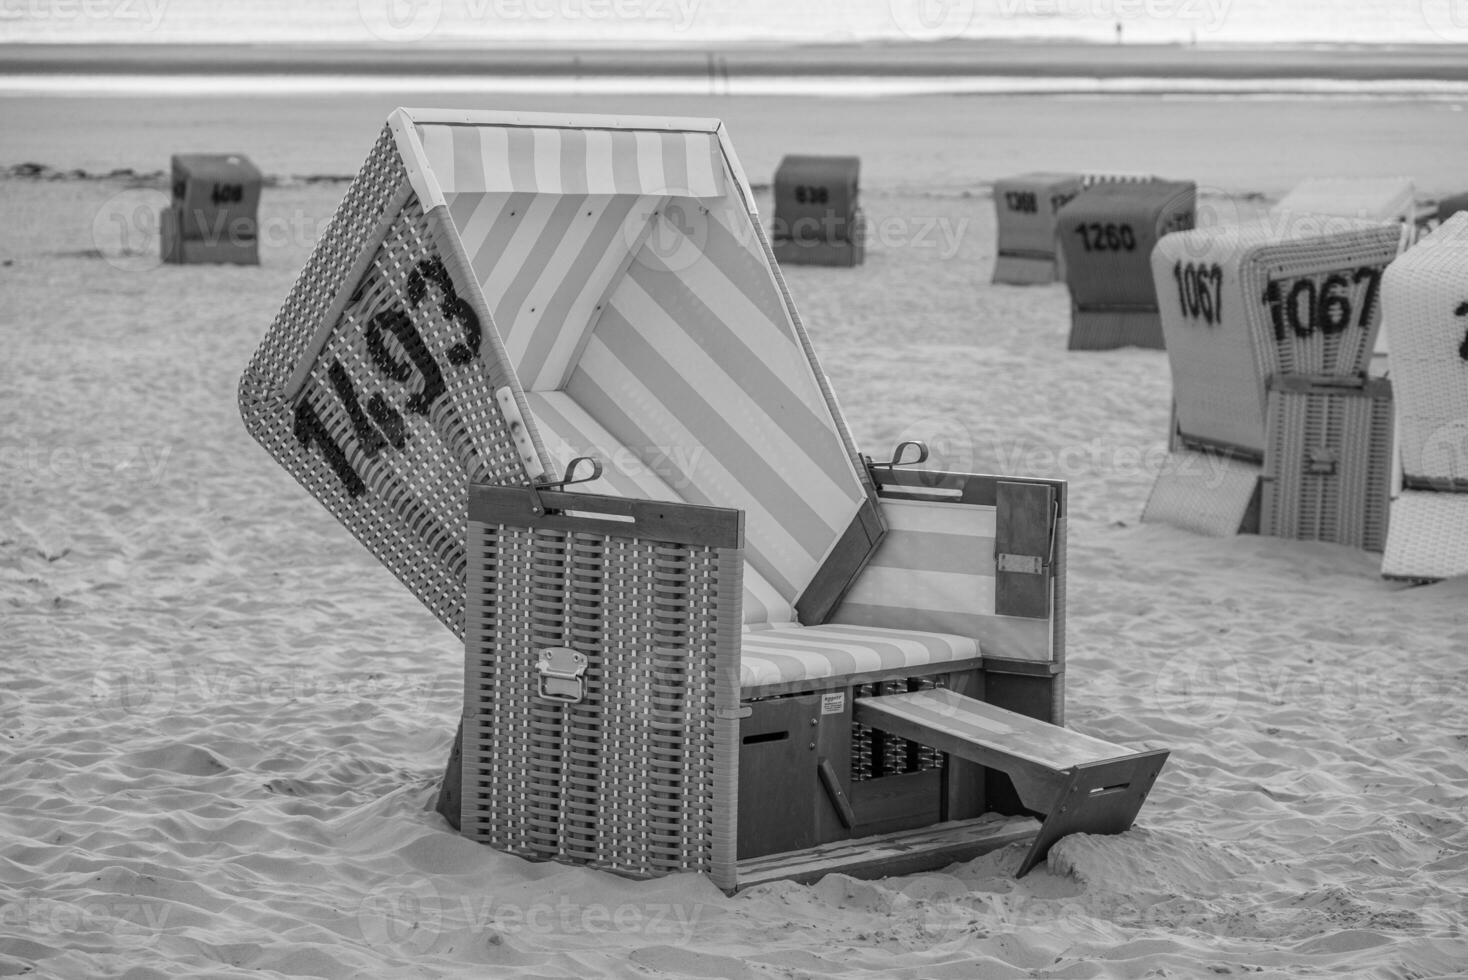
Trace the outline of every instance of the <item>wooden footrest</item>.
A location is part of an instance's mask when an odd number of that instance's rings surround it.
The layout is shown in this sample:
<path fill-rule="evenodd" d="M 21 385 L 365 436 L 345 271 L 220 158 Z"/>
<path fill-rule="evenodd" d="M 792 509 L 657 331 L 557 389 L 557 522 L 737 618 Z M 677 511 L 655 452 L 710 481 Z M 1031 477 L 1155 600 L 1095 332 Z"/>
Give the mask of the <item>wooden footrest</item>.
<path fill-rule="evenodd" d="M 988 814 L 975 819 L 942 823 L 918 829 L 839 841 L 802 850 L 766 855 L 738 862 L 738 886 L 739 890 L 779 879 L 811 884 L 828 874 L 838 872 L 865 879 L 917 873 L 969 860 L 987 852 L 1027 839 L 1036 833 L 1037 825 L 1032 817 Z"/>
<path fill-rule="evenodd" d="M 1169 754 L 1167 750 L 1139 752 L 972 699 L 945 689 L 859 699 L 854 703 L 855 721 L 1008 774 L 1024 806 L 1046 817 L 1017 875 L 1022 877 L 1046 856 L 1054 842 L 1071 833 L 1114 834 L 1129 829 Z"/>

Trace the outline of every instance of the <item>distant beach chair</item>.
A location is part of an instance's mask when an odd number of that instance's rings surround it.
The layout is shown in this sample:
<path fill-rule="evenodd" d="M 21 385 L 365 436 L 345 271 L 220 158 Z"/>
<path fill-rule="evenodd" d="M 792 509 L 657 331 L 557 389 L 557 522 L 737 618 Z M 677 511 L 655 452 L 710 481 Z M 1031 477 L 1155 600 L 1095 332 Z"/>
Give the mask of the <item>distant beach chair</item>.
<path fill-rule="evenodd" d="M 997 228 L 997 252 L 992 282 L 1023 285 L 1052 283 L 1058 278 L 1056 233 L 1059 210 L 1079 193 L 1084 179 L 1082 174 L 1034 172 L 995 181 L 993 193 Z"/>
<path fill-rule="evenodd" d="M 1113 745 L 1063 728 L 1066 491 L 1063 482 L 912 470 L 927 454 L 911 442 L 882 464 L 857 453 L 753 211 L 751 191 L 718 121 L 398 109 L 342 203 L 241 381 L 241 409 L 251 433 L 465 642 L 465 713 L 439 799 L 440 812 L 467 836 L 529 858 L 584 864 L 636 877 L 702 871 L 727 891 L 780 877 L 811 881 L 833 870 L 871 877 L 936 867 L 1028 838 L 1023 874 L 1066 832 L 1114 833 L 1129 827 L 1168 754 Z"/>
<path fill-rule="evenodd" d="M 1445 223 L 1448 219 L 1459 212 L 1468 211 L 1468 193 L 1462 193 L 1445 198 L 1438 203 L 1436 211 L 1436 219 L 1439 224 Z"/>
<path fill-rule="evenodd" d="M 1468 574 L 1468 212 L 1458 212 L 1387 269 L 1382 288 L 1384 314 L 1393 329 L 1392 374 L 1396 393 L 1400 484 L 1390 507 L 1390 524 L 1382 567 L 1387 578 L 1434 580 Z"/>
<path fill-rule="evenodd" d="M 172 201 L 160 214 L 161 249 L 163 262 L 177 264 L 201 264 L 208 263 L 258 265 L 258 210 L 263 180 L 260 170 L 241 154 L 184 154 L 171 157 Z"/>
<path fill-rule="evenodd" d="M 1331 215 L 1373 221 L 1415 222 L 1417 211 L 1414 182 L 1404 177 L 1382 178 L 1309 178 L 1298 184 L 1274 208 L 1275 212 Z"/>
<path fill-rule="evenodd" d="M 1298 539 L 1330 541 L 1380 551 L 1385 537 L 1391 439 L 1391 388 L 1384 380 L 1367 378 L 1373 343 L 1381 322 L 1380 280 L 1400 245 L 1399 225 L 1320 215 L 1300 216 L 1284 221 L 1269 219 L 1169 236 L 1160 242 L 1152 258 L 1174 387 L 1173 450 L 1149 497 L 1143 517 L 1213 535 L 1253 532 Z"/>
<path fill-rule="evenodd" d="M 774 222 L 771 236 L 776 259 L 783 265 L 859 266 L 864 260 L 864 223 L 858 200 L 860 160 L 854 156 L 786 155 L 780 162 L 773 180 Z"/>
<path fill-rule="evenodd" d="M 1159 349 L 1164 345 L 1150 260 L 1153 247 L 1164 235 L 1193 227 L 1196 193 L 1195 184 L 1150 178 L 1126 179 L 1096 178 L 1061 210 L 1057 218 L 1057 237 L 1066 281 L 1072 300 L 1072 324 L 1068 347 L 1072 350 L 1100 350 L 1131 346 Z"/>

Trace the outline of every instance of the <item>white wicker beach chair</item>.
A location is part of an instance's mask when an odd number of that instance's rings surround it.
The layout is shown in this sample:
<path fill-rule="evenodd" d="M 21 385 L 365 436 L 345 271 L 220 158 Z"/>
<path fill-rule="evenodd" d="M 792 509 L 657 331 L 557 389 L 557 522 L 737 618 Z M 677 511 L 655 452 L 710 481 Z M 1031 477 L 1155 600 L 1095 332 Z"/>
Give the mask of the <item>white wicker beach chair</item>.
<path fill-rule="evenodd" d="M 1384 313 L 1396 338 L 1392 354 L 1392 372 L 1397 401 L 1397 426 L 1401 487 L 1391 504 L 1389 532 L 1383 562 L 1383 574 L 1393 578 L 1432 580 L 1468 574 L 1468 211 L 1455 214 L 1388 269 L 1382 286 Z"/>
<path fill-rule="evenodd" d="M 1384 506 L 1389 475 L 1390 388 L 1366 379 L 1373 343 L 1381 320 L 1380 283 L 1383 269 L 1398 253 L 1399 225 L 1322 215 L 1295 215 L 1167 236 L 1152 255 L 1175 398 L 1174 458 L 1163 468 L 1144 512 L 1144 520 L 1165 522 L 1218 536 L 1251 530 L 1281 536 L 1348 543 L 1380 550 L 1385 528 Z"/>
<path fill-rule="evenodd" d="M 1275 207 L 1275 211 L 1291 214 L 1322 214 L 1372 221 L 1392 221 L 1413 224 L 1417 213 L 1414 181 L 1404 177 L 1382 178 L 1309 178 L 1297 185 Z"/>
<path fill-rule="evenodd" d="M 1072 326 L 1068 346 L 1072 350 L 1095 350 L 1132 346 L 1161 349 L 1163 341 L 1149 256 L 1156 243 L 1166 234 L 1193 228 L 1196 191 L 1194 183 L 1147 179 L 1096 179 L 1061 209 L 1057 219 L 1057 239 L 1072 303 Z"/>
<path fill-rule="evenodd" d="M 1419 207 L 1416 203 L 1414 181 L 1404 177 L 1379 178 L 1311 178 L 1301 182 L 1272 209 L 1283 220 L 1300 215 L 1328 215 L 1372 221 L 1390 221 L 1398 223 L 1401 231 L 1400 252 L 1409 248 L 1435 215 L 1435 209 Z M 1384 376 L 1389 355 L 1389 333 L 1384 329 L 1378 332 L 1374 351 L 1375 363 L 1371 373 Z"/>
<path fill-rule="evenodd" d="M 996 181 L 993 190 L 997 230 L 997 251 L 992 282 L 1023 285 L 1051 283 L 1058 279 L 1056 234 L 1058 213 L 1081 191 L 1083 176 L 1077 173 L 1032 172 Z"/>
<path fill-rule="evenodd" d="M 1066 832 L 1116 833 L 1129 827 L 1168 753 L 1133 751 L 1063 729 L 1065 484 L 909 470 L 921 447 L 899 448 L 908 458 L 877 465 L 857 453 L 781 278 L 725 132 L 718 121 L 397 110 L 241 381 L 241 408 L 251 432 L 465 642 L 465 713 L 438 807 L 466 835 L 525 857 L 584 864 L 638 877 L 695 870 L 730 890 L 778 877 L 811 880 L 831 871 L 877 876 L 935 866 L 1028 838 L 1023 874 Z"/>

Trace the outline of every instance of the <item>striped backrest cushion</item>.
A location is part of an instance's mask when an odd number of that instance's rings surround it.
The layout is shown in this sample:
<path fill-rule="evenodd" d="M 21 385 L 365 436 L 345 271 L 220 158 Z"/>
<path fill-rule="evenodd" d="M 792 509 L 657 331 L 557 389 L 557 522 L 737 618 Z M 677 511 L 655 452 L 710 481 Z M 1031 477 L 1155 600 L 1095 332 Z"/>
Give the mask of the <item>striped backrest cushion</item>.
<path fill-rule="evenodd" d="M 992 506 L 926 501 L 883 500 L 880 508 L 889 528 L 873 557 L 832 616 L 831 622 L 955 634 L 976 640 L 985 657 L 1045 662 L 1052 658 L 1052 625 L 1050 620 L 996 615 L 995 541 L 997 510 Z"/>
<path fill-rule="evenodd" d="M 561 387 L 572 360 L 577 355 L 615 278 L 619 275 L 662 198 L 657 196 L 511 193 L 448 193 L 448 208 L 509 357 L 525 390 L 554 390 Z"/>
<path fill-rule="evenodd" d="M 637 453 L 689 502 L 745 509 L 747 563 L 793 605 L 867 497 L 798 337 L 746 211 L 727 200 L 716 202 L 678 202 L 677 221 L 670 221 L 641 249 L 614 288 L 564 389 L 623 445 Z"/>
<path fill-rule="evenodd" d="M 601 479 L 584 484 L 577 484 L 575 489 L 629 498 L 675 501 L 684 499 L 637 455 L 622 445 L 567 395 L 560 392 L 528 392 L 527 399 L 540 436 L 553 463 L 553 473 L 559 477 L 574 458 L 592 455 L 603 462 Z M 792 605 L 753 568 L 746 563 L 744 578 L 743 623 L 792 623 L 795 618 Z"/>

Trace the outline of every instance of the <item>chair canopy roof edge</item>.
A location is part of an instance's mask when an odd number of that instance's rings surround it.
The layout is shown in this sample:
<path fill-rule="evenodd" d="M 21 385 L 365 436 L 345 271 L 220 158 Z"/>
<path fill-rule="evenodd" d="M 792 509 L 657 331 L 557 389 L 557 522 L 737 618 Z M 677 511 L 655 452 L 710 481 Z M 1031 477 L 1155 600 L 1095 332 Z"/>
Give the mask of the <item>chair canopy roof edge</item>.
<path fill-rule="evenodd" d="M 739 191 L 740 203 L 754 218 L 758 213 L 746 176 L 739 165 L 722 123 L 718 119 L 509 112 L 489 110 L 398 109 L 393 112 L 388 121 L 414 190 L 426 209 L 446 203 L 448 194 L 467 191 L 506 191 L 653 194 L 672 197 L 717 198 L 727 193 L 725 170 Z M 534 134 L 603 133 L 613 137 L 626 133 L 616 144 L 638 157 L 656 156 L 656 149 L 639 139 L 634 146 L 625 138 L 634 134 L 704 136 L 709 140 L 710 167 L 690 167 L 680 176 L 667 172 L 657 163 L 639 178 L 637 165 L 627 176 L 613 177 L 610 163 L 614 151 L 611 139 L 599 145 L 605 156 L 599 167 L 591 158 L 589 142 L 580 149 L 587 154 L 585 172 L 573 189 L 559 185 L 560 169 L 549 175 L 536 172 L 535 163 L 506 168 L 505 173 L 462 182 L 465 186 L 449 186 L 451 176 L 436 172 L 423 134 L 444 126 L 506 131 L 529 131 Z M 504 147 L 506 161 L 523 160 L 524 147 Z M 541 146 L 536 144 L 531 153 L 541 156 Z M 553 144 L 550 156 L 562 148 Z M 550 186 L 541 184 L 548 176 Z"/>

